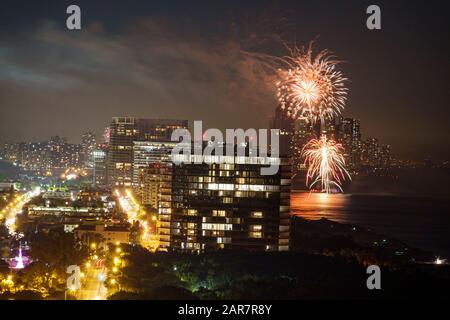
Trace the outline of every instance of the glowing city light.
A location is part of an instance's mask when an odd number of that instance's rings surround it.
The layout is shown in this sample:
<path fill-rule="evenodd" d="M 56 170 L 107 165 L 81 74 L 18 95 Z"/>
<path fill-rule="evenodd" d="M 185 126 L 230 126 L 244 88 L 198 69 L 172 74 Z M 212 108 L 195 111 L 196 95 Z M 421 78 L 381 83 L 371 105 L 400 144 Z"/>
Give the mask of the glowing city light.
<path fill-rule="evenodd" d="M 19 253 L 17 257 L 15 259 L 17 262 L 15 266 L 14 265 L 14 269 L 23 269 L 24 267 L 23 259 L 22 254 L 22 250 L 20 246 L 19 248 Z"/>

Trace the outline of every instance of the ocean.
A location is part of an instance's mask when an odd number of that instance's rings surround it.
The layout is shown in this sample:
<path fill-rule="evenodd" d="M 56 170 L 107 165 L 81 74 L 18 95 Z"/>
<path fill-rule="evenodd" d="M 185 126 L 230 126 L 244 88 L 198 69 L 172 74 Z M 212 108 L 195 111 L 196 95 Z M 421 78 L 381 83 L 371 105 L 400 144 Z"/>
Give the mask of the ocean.
<path fill-rule="evenodd" d="M 435 251 L 443 257 L 450 257 L 450 198 L 439 198 L 389 195 L 383 194 L 325 194 L 293 191 L 291 195 L 291 210 L 293 214 L 309 219 L 315 219 L 326 218 L 341 223 L 358 225 L 369 228 L 380 234 L 396 238 L 414 247 L 427 250 Z"/>

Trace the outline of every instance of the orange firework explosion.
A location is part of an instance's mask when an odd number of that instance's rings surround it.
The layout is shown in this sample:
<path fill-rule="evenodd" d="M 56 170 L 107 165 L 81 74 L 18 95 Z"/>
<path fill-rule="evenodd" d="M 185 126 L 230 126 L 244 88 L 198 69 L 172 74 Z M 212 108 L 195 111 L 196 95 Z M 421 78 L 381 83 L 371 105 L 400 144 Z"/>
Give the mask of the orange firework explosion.
<path fill-rule="evenodd" d="M 306 179 L 306 183 L 311 188 L 320 183 L 323 192 L 330 193 L 334 185 L 336 187 L 342 192 L 341 182 L 346 179 L 346 175 L 350 180 L 351 178 L 345 167 L 345 161 L 342 155 L 343 148 L 342 145 L 337 143 L 332 140 L 327 140 L 326 136 L 322 135 L 321 139 L 313 139 L 304 146 L 302 150 L 302 154 L 305 158 L 305 162 L 308 166 L 308 170 Z"/>
<path fill-rule="evenodd" d="M 337 61 L 332 58 L 326 50 L 320 52 L 313 58 L 311 44 L 307 50 L 295 48 L 292 52 L 292 56 L 285 59 L 285 61 L 288 65 L 288 69 L 279 71 L 281 80 L 277 83 L 278 97 L 281 107 L 285 110 L 287 115 L 295 119 L 305 115 L 313 121 L 319 120 L 323 122 L 326 117 L 332 118 L 334 116 L 340 114 L 344 106 L 347 93 L 347 89 L 344 84 L 347 79 L 343 77 L 342 73 L 336 69 Z"/>

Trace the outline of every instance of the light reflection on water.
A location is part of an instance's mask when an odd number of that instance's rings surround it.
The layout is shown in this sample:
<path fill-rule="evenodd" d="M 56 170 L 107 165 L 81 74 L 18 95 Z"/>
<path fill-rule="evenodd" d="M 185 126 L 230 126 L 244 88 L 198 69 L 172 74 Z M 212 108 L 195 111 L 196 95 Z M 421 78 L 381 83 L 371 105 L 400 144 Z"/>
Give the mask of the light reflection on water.
<path fill-rule="evenodd" d="M 349 216 L 347 209 L 350 200 L 349 195 L 341 194 L 310 193 L 310 192 L 298 192 L 291 195 L 291 210 L 293 214 L 301 216 L 305 218 L 314 220 L 322 218 L 325 218 L 339 222 L 346 223 L 350 222 Z"/>
<path fill-rule="evenodd" d="M 347 194 L 329 194 L 302 192 L 291 192 L 291 214 L 314 220 L 324 218 L 342 223 L 367 227 L 380 234 L 396 238 L 404 241 L 411 245 L 425 249 L 434 250 L 444 253 L 450 257 L 450 198 L 431 198 L 378 194 L 363 195 Z"/>

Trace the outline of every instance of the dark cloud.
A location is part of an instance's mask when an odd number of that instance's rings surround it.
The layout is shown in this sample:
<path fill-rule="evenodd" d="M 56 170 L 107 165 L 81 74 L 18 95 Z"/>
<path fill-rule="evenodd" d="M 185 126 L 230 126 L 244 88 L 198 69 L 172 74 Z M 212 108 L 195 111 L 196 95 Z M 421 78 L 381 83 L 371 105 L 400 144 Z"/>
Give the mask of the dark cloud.
<path fill-rule="evenodd" d="M 208 126 L 220 127 L 265 126 L 276 102 L 271 88 L 272 81 L 259 61 L 245 52 L 238 41 L 219 38 L 205 38 L 195 32 L 179 34 L 159 20 L 145 19 L 135 23 L 121 34 L 105 34 L 103 25 L 99 22 L 92 23 L 83 32 L 71 32 L 57 28 L 53 23 L 45 23 L 22 42 L 14 44 L 1 55 L 0 87 L 3 107 L 10 119 L 33 119 L 25 130 L 13 122 L 3 122 L 2 137 L 6 140 L 29 139 L 31 131 L 36 139 L 44 139 L 50 135 L 60 133 L 73 137 L 78 135 L 84 130 L 99 129 L 98 124 L 107 125 L 110 117 L 117 115 L 129 115 L 154 118 L 180 118 L 192 120 L 204 120 Z"/>
<path fill-rule="evenodd" d="M 317 49 L 329 48 L 346 63 L 340 65 L 349 82 L 350 91 L 345 115 L 361 119 L 363 135 L 379 138 L 382 143 L 390 143 L 397 156 L 422 158 L 429 156 L 443 159 L 449 157 L 450 141 L 447 80 L 449 68 L 446 14 L 435 0 L 434 5 L 418 1 L 381 1 L 383 28 L 380 32 L 370 32 L 365 27 L 365 10 L 369 1 L 275 1 L 263 0 L 233 1 L 127 1 L 78 1 L 83 10 L 83 31 L 71 32 L 64 28 L 65 6 L 71 1 L 42 1 L 7 0 L 0 15 L 0 141 L 43 140 L 54 134 L 63 135 L 76 142 L 83 131 L 92 130 L 100 133 L 112 116 L 123 115 L 154 118 L 178 118 L 205 121 L 207 127 L 266 127 L 276 104 L 272 74 L 265 62 L 264 53 L 279 56 L 285 52 L 280 39 L 301 45 L 317 38 Z"/>

